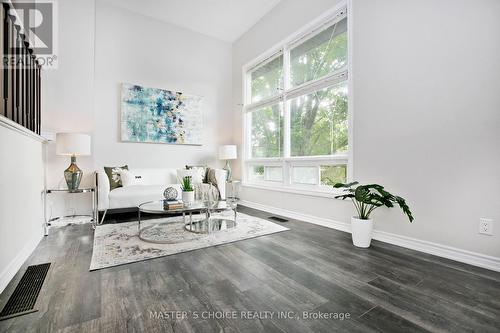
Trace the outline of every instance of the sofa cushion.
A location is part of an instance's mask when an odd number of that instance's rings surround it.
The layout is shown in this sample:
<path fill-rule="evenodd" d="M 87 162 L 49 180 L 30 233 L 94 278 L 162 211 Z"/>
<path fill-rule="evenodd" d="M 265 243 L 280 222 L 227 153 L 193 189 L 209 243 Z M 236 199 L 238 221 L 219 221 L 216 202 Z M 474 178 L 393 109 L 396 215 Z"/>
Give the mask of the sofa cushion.
<path fill-rule="evenodd" d="M 177 178 L 177 170 L 174 168 L 170 169 L 152 168 L 130 168 L 129 170 L 136 176 L 141 176 L 141 185 L 165 185 L 178 183 Z"/>
<path fill-rule="evenodd" d="M 109 209 L 129 207 L 136 207 L 140 204 L 145 202 L 158 200 L 162 200 L 164 190 L 168 187 L 174 187 L 178 192 L 178 199 L 181 199 L 181 193 L 180 184 L 168 184 L 164 185 L 133 185 L 125 187 L 116 188 L 109 193 Z"/>
<path fill-rule="evenodd" d="M 122 181 L 122 186 L 125 187 L 136 185 L 144 185 L 144 178 L 140 175 L 128 170 L 123 169 L 120 171 L 121 183 Z"/>

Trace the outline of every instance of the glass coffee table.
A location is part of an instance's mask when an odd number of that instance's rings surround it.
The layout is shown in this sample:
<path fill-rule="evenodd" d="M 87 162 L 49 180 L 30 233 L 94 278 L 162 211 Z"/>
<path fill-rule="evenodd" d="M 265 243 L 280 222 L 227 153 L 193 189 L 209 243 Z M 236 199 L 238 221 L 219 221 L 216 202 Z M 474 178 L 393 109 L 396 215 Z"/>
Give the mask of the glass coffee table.
<path fill-rule="evenodd" d="M 237 203 L 235 200 L 225 201 L 196 201 L 178 209 L 168 210 L 164 209 L 164 200 L 141 203 L 138 207 L 138 228 L 139 232 L 138 237 L 144 241 L 156 243 L 176 243 L 177 241 L 169 240 L 169 233 L 168 228 L 161 228 L 173 223 L 178 223 L 178 221 L 163 221 L 141 228 L 141 213 L 146 213 L 164 215 L 182 215 L 184 230 L 195 233 L 209 234 L 215 232 L 230 229 L 236 227 Z M 231 212 L 230 216 L 220 215 L 225 212 Z"/>

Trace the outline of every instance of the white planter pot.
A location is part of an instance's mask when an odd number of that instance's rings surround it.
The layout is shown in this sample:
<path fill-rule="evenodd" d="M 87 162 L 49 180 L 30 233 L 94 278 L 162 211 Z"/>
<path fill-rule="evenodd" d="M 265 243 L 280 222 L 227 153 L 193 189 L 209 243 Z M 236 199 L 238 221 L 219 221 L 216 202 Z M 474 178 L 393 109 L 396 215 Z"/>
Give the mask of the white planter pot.
<path fill-rule="evenodd" d="M 357 247 L 364 248 L 368 248 L 370 245 L 372 237 L 373 223 L 373 219 L 364 220 L 354 217 L 351 218 L 352 239 L 353 245 Z"/>
<path fill-rule="evenodd" d="M 194 191 L 183 191 L 182 194 L 182 199 L 185 204 L 188 204 L 194 202 Z"/>

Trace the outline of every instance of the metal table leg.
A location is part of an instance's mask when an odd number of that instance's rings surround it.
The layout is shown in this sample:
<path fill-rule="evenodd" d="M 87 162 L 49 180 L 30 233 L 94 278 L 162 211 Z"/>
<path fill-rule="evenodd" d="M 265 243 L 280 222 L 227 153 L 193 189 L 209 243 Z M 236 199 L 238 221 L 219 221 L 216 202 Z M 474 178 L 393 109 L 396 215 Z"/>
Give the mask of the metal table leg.
<path fill-rule="evenodd" d="M 44 190 L 43 201 L 44 199 L 44 223 L 43 228 L 44 232 L 44 236 L 48 236 L 48 228 L 47 211 L 47 190 Z"/>
<path fill-rule="evenodd" d="M 97 225 L 96 208 L 96 198 L 95 191 L 92 191 L 92 224 L 91 224 L 93 229 L 95 229 Z"/>
<path fill-rule="evenodd" d="M 140 229 L 141 222 L 141 211 L 142 210 L 138 209 L 138 230 L 139 234 L 140 232 L 141 227 Z"/>
<path fill-rule="evenodd" d="M 210 209 L 207 208 L 206 219 L 207 234 L 210 234 L 211 232 L 211 227 L 210 222 L 211 214 Z"/>
<path fill-rule="evenodd" d="M 102 225 L 104 221 L 107 211 L 107 210 L 108 209 L 104 210 L 103 215 L 100 221 L 98 221 L 98 225 Z M 98 213 L 97 211 L 97 215 L 98 217 Z"/>

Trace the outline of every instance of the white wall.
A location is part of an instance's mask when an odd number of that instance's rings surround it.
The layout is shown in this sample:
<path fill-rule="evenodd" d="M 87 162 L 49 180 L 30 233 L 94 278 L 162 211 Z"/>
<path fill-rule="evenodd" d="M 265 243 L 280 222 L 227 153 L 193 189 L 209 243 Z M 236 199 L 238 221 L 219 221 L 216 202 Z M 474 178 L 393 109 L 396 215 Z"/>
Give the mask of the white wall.
<path fill-rule="evenodd" d="M 229 142 L 232 136 L 232 130 L 226 126 L 231 123 L 231 44 L 224 42 L 125 10 L 101 1 L 97 3 L 95 102 L 96 119 L 95 128 L 95 161 L 97 166 L 127 164 L 134 167 L 182 167 L 186 164 L 207 163 L 211 165 L 218 163 L 216 150 L 219 143 Z M 120 142 L 120 91 L 122 82 L 179 91 L 190 94 L 203 96 L 204 130 L 204 141 L 202 146 L 132 143 Z"/>
<path fill-rule="evenodd" d="M 374 215 L 378 230 L 492 256 L 500 257 L 500 156 L 499 152 L 500 140 L 500 63 L 497 58 L 500 53 L 500 2 L 491 0 L 471 1 L 424 1 L 356 0 L 352 9 L 353 38 L 354 130 L 354 178 L 362 182 L 378 182 L 407 199 L 416 219 L 411 225 L 398 210 L 379 209 Z M 241 103 L 241 67 L 335 4 L 331 1 L 309 1 L 306 7 L 301 0 L 283 1 L 233 45 L 233 104 Z M 349 202 L 248 188 L 243 188 L 242 195 L 244 200 L 347 223 L 354 211 Z M 495 218 L 495 236 L 478 235 L 479 217 Z M 241 107 L 234 107 L 236 129 L 233 140 L 241 144 Z"/>
<path fill-rule="evenodd" d="M 91 133 L 92 137 L 92 156 L 78 158 L 78 164 L 87 176 L 82 182 L 82 186 L 92 184 L 91 174 L 97 167 L 127 164 L 133 167 L 181 167 L 187 164 L 206 163 L 217 166 L 216 146 L 220 143 L 230 143 L 233 131 L 226 125 L 231 124 L 231 61 L 232 53 L 231 44 L 134 13 L 114 6 L 103 0 L 65 0 L 59 2 L 59 69 L 46 73 L 42 98 L 45 118 L 42 129 L 54 132 L 66 131 Z M 175 90 L 204 97 L 204 144 L 199 146 L 129 143 L 120 142 L 120 86 L 122 82 Z M 62 195 L 51 195 L 52 215 L 90 212 L 90 199 L 84 195 Z M 55 156 L 55 143 L 49 145 L 48 186 L 56 186 L 61 179 L 63 171 L 69 164 L 69 158 Z"/>
<path fill-rule="evenodd" d="M 58 132 L 77 132 L 93 134 L 95 120 L 94 111 L 94 41 L 95 5 L 93 0 L 57 0 L 58 14 L 58 68 L 44 71 L 42 75 L 42 132 L 54 134 Z M 48 198 L 48 216 L 68 215 L 74 213 L 86 214 L 90 212 L 91 199 L 87 194 L 51 194 Z M 70 164 L 70 158 L 66 156 L 56 156 L 55 151 L 55 142 L 50 142 L 48 146 L 47 173 L 47 187 L 52 188 L 64 185 L 63 172 Z M 85 155 L 77 158 L 77 164 L 84 172 L 81 187 L 93 185 L 91 174 L 95 168 L 93 158 Z M 92 144 L 94 152 L 96 144 L 94 140 Z"/>
<path fill-rule="evenodd" d="M 43 145 L 41 141 L 25 135 L 5 125 L 5 123 L 13 123 L 0 116 L 0 173 L 0 292 L 3 290 L 35 248 L 43 235 L 43 213 L 42 196 L 44 185 Z"/>

